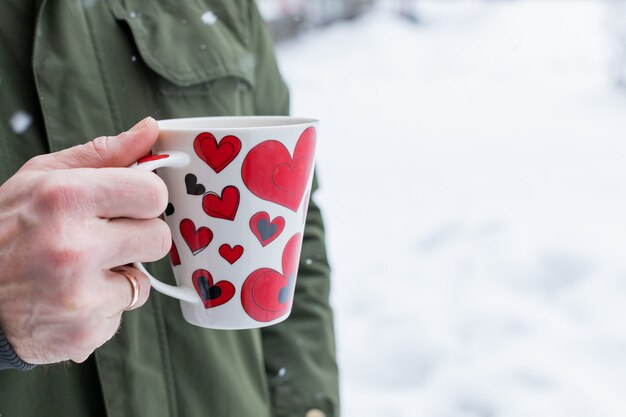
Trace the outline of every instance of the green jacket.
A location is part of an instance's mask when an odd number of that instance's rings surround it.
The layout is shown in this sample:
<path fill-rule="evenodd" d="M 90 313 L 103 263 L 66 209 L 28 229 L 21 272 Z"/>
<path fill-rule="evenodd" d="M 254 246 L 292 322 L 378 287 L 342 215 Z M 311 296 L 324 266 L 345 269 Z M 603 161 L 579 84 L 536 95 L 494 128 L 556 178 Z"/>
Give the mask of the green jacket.
<path fill-rule="evenodd" d="M 2 183 L 33 155 L 59 150 L 104 135 L 115 135 L 149 114 L 158 119 L 211 115 L 284 114 L 288 113 L 288 91 L 278 71 L 270 39 L 253 0 L 0 0 L 0 179 Z M 261 330 L 231 331 L 206 330 L 184 322 L 178 302 L 154 291 L 145 307 L 124 314 L 122 329 L 83 364 L 40 366 L 27 373 L 13 370 L 0 371 L 0 416 L 5 417 L 80 417 L 84 416 L 175 417 L 251 417 L 323 415 L 309 410 L 319 409 L 327 416 L 338 416 L 338 385 L 331 309 L 328 304 L 329 270 L 324 244 L 324 231 L 319 208 L 310 203 L 292 315 L 285 322 Z M 151 264 L 152 272 L 166 281 L 174 282 L 168 261 Z"/>

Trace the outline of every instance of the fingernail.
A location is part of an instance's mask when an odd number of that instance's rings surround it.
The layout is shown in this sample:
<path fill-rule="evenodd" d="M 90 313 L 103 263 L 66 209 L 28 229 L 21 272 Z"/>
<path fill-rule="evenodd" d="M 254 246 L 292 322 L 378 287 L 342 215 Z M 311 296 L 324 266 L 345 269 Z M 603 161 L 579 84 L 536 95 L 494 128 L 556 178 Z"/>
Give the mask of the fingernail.
<path fill-rule="evenodd" d="M 152 117 L 146 117 L 135 125 L 128 131 L 131 132 L 136 132 L 141 130 L 148 125 L 148 124 L 152 119 Z"/>

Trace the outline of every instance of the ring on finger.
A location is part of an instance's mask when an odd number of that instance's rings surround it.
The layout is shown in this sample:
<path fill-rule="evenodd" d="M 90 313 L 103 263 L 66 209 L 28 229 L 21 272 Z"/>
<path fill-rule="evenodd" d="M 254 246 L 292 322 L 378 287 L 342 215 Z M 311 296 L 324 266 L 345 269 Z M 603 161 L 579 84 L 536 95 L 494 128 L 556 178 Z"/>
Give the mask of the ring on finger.
<path fill-rule="evenodd" d="M 139 299 L 139 284 L 137 278 L 129 271 L 125 269 L 119 269 L 114 271 L 120 274 L 127 278 L 131 286 L 132 290 L 132 298 L 130 304 L 123 310 L 126 311 L 131 310 L 138 303 Z"/>

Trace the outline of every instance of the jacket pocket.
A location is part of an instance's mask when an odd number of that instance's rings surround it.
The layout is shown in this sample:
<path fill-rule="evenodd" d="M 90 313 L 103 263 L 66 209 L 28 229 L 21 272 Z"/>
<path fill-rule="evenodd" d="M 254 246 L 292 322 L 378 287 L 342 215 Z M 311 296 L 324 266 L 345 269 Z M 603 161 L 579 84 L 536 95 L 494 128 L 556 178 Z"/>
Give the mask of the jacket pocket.
<path fill-rule="evenodd" d="M 235 14 L 236 10 L 217 4 L 212 8 L 199 2 L 123 0 L 109 0 L 110 9 L 117 20 L 126 22 L 130 30 L 140 56 L 147 66 L 160 77 L 159 82 L 160 93 L 175 100 L 177 96 L 189 100 L 208 100 L 210 114 L 234 114 L 251 113 L 253 106 L 252 90 L 255 84 L 255 55 L 247 48 L 248 36 L 245 19 Z"/>

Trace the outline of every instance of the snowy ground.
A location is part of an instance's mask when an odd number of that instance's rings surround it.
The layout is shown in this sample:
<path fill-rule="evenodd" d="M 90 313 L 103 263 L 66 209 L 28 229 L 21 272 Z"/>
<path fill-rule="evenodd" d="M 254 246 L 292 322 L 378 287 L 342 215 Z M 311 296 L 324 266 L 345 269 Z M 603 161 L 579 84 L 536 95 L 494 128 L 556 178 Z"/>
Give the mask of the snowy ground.
<path fill-rule="evenodd" d="M 394 16 L 387 5 L 356 21 L 337 24 L 278 46 L 279 59 L 293 95 L 293 114 L 321 118 L 318 166 L 322 189 L 317 198 L 326 215 L 334 275 L 333 302 L 337 313 L 344 417 L 622 417 L 626 415 L 626 91 L 615 88 L 613 59 L 617 48 L 614 38 L 616 2 L 584 1 L 418 2 L 422 23 L 416 26 Z"/>

